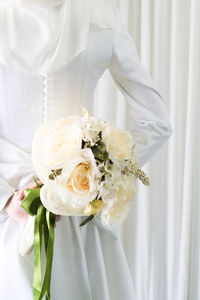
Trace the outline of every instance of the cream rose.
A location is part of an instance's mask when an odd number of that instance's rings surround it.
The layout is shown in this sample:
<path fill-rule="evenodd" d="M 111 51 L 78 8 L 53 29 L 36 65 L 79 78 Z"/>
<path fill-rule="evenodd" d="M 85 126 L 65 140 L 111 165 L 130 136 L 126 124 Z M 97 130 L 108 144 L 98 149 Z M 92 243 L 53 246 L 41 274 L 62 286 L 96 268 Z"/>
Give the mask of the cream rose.
<path fill-rule="evenodd" d="M 40 197 L 43 204 L 47 209 L 56 214 L 65 215 L 84 215 L 84 209 L 90 202 L 96 198 L 98 191 L 97 181 L 99 173 L 93 154 L 90 148 L 80 150 L 77 156 L 63 166 L 62 171 L 60 175 L 56 176 L 54 180 L 49 179 L 44 185 L 41 189 Z"/>
<path fill-rule="evenodd" d="M 40 179 L 43 183 L 47 182 L 48 176 L 51 170 L 56 168 L 56 166 L 61 165 L 66 162 L 74 158 L 81 149 L 82 137 L 82 132 L 79 125 L 80 121 L 80 116 L 70 116 L 61 120 L 51 121 L 45 123 L 38 128 L 34 136 L 32 146 L 32 159 L 33 165 Z"/>
<path fill-rule="evenodd" d="M 108 151 L 114 159 L 128 159 L 130 158 L 132 153 L 133 139 L 129 131 L 122 130 L 116 127 L 114 124 L 111 123 L 106 126 L 102 133 L 102 140 L 106 145 Z"/>

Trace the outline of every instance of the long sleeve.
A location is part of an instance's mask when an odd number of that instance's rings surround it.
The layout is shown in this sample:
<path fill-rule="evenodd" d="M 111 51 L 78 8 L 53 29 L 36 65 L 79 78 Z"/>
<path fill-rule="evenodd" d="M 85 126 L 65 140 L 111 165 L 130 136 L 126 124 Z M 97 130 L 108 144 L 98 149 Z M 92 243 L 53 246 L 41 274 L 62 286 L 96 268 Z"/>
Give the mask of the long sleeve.
<path fill-rule="evenodd" d="M 0 157 L 0 166 L 2 166 L 0 169 L 0 200 L 1 198 L 0 205 L 0 222 L 4 217 L 5 213 L 4 212 L 4 208 L 8 200 L 13 193 L 14 193 L 15 189 L 14 187 L 10 185 L 8 181 L 7 182 L 3 176 L 4 170 L 3 164 L 4 166 L 3 159 L 4 151 L 7 151 L 4 140 L 1 136 L 0 138 L 0 144 L 1 148 Z"/>
<path fill-rule="evenodd" d="M 1 196 L 0 207 L 0 222 L 3 217 L 3 210 L 5 205 L 12 194 L 14 193 L 15 189 L 11 186 L 10 186 L 8 182 L 6 182 L 1 176 L 0 178 L 0 192 Z"/>
<path fill-rule="evenodd" d="M 160 94 L 156 89 L 154 83 L 140 61 L 138 56 L 134 41 L 120 20 L 119 11 L 117 8 L 117 18 L 113 43 L 113 50 L 109 68 L 110 73 L 112 76 L 118 87 L 125 97 L 127 101 L 127 127 L 131 132 L 135 142 L 135 150 L 139 161 L 140 167 L 144 166 L 168 139 L 172 134 L 172 128 L 167 109 L 166 104 Z"/>
<path fill-rule="evenodd" d="M 16 145 L 12 143 L 5 138 L 0 136 L 0 221 L 4 217 L 5 213 L 4 211 L 4 207 L 7 201 L 16 189 L 20 189 L 32 179 L 32 176 L 36 176 L 32 165 L 30 153 L 26 152 L 22 149 Z"/>

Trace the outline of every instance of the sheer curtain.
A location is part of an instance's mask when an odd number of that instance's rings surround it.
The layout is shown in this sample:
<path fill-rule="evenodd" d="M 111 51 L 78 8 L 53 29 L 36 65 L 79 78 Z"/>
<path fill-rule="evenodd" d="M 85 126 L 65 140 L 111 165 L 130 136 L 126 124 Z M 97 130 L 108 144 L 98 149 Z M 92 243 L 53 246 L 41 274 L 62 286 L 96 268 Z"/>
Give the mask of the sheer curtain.
<path fill-rule="evenodd" d="M 143 168 L 151 180 L 151 185 L 146 187 L 138 181 L 137 188 L 137 194 L 128 218 L 121 228 L 121 237 L 134 285 L 136 290 L 137 300 L 200 300 L 200 294 L 200 166 L 200 45 L 200 0 L 104 0 L 110 2 L 115 1 L 116 5 L 120 8 L 122 21 L 135 41 L 141 61 L 149 71 L 163 97 L 166 101 L 173 128 L 173 134 L 169 140 Z M 99 109 L 105 105 L 111 105 L 113 116 L 119 125 L 123 126 L 124 121 L 121 116 L 125 106 L 125 100 L 107 71 L 99 83 L 96 92 L 96 100 L 100 99 L 99 104 Z"/>

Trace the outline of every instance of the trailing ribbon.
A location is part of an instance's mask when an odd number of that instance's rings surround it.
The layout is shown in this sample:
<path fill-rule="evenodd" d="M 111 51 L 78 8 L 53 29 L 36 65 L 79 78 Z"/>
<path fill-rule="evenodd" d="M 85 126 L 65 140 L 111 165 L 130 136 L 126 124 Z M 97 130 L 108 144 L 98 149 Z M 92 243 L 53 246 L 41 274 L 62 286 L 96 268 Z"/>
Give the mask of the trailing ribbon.
<path fill-rule="evenodd" d="M 36 189 L 28 190 L 28 189 L 24 191 L 24 199 L 21 205 L 30 216 L 35 216 L 34 233 L 34 264 L 33 287 L 33 300 L 42 300 L 44 296 L 46 296 L 46 300 L 50 300 L 50 289 L 51 275 L 53 256 L 54 232 L 54 227 L 56 215 L 52 213 L 43 206 L 40 199 L 40 186 Z M 41 259 L 42 237 L 44 233 L 44 239 L 46 259 L 46 263 L 43 284 L 42 283 L 42 274 Z"/>

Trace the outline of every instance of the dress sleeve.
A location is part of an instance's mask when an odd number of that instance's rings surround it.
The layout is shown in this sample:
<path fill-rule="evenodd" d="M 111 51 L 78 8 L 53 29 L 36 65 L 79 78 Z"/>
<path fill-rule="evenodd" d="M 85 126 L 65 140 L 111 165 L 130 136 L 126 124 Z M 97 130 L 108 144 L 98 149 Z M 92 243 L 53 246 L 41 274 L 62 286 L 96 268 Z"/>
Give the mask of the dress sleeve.
<path fill-rule="evenodd" d="M 4 178 L 0 177 L 0 191 L 1 195 L 0 208 L 0 212 L 2 212 L 6 203 L 12 194 L 14 193 L 15 189 L 16 188 L 14 188 L 10 185 L 9 184 Z"/>
<path fill-rule="evenodd" d="M 5 213 L 4 208 L 6 203 L 12 194 L 17 190 L 21 188 L 32 180 L 32 176 L 36 176 L 35 172 L 33 168 L 30 153 L 27 152 L 11 142 L 4 137 L 0 136 L 0 220 L 4 217 Z"/>
<path fill-rule="evenodd" d="M 120 20 L 119 14 L 119 10 L 117 9 L 116 27 L 114 33 L 112 57 L 110 61 L 109 68 L 110 73 L 120 90 L 125 97 L 127 105 L 126 119 L 128 130 L 130 130 L 135 142 L 135 151 L 139 162 L 140 168 L 144 166 L 168 139 L 172 134 L 172 127 L 171 123 L 165 102 L 160 94 L 156 89 L 154 83 L 146 70 L 143 66 L 139 59 L 134 41 Z"/>

